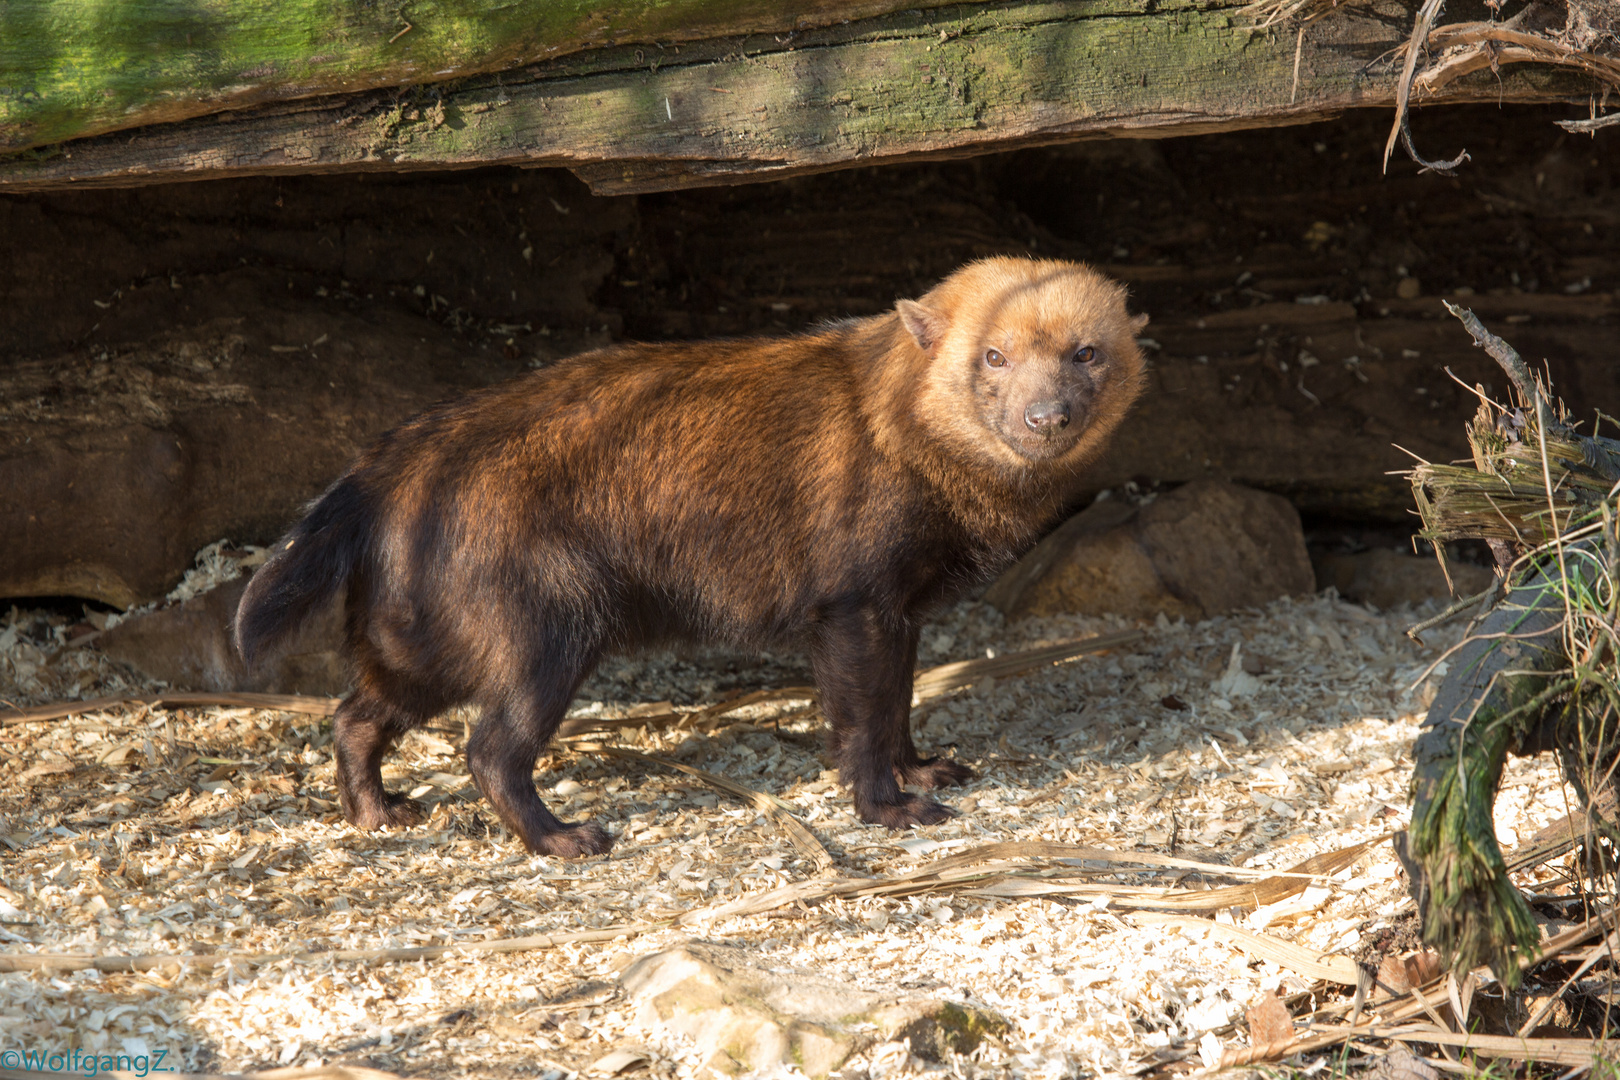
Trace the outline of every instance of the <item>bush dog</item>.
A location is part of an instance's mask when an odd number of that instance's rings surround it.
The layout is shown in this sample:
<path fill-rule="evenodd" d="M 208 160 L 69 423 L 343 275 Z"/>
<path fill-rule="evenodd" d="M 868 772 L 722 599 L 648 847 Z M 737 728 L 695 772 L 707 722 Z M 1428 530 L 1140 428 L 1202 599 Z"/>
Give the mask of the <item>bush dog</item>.
<path fill-rule="evenodd" d="M 451 706 L 476 702 L 482 716 L 467 746 L 468 768 L 485 798 L 530 852 L 572 857 L 608 851 L 613 839 L 597 823 L 562 823 L 538 798 L 532 770 L 581 682 L 603 656 L 679 640 L 757 647 L 790 642 L 808 650 L 833 756 L 862 820 L 896 829 L 942 821 L 952 810 L 903 788 L 961 784 L 974 774 L 954 761 L 918 756 L 908 722 L 920 622 L 926 614 L 1012 563 L 1070 508 L 1082 476 L 1143 388 L 1144 364 L 1135 340 L 1147 317 L 1127 314 L 1125 289 L 1080 263 L 993 257 L 964 266 L 916 301 L 901 300 L 892 311 L 783 338 L 610 346 L 433 408 L 380 437 L 311 507 L 249 583 L 235 619 L 236 643 L 249 665 L 341 590 L 355 686 L 335 714 L 336 786 L 345 818 L 364 829 L 419 820 L 415 804 L 384 789 L 379 765 L 392 740 Z"/>

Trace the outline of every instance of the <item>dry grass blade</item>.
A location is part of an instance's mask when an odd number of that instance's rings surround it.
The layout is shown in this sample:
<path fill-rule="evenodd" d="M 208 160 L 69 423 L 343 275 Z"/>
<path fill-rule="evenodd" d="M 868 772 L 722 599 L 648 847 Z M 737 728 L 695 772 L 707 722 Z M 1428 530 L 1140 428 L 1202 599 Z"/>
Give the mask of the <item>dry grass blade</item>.
<path fill-rule="evenodd" d="M 59 719 L 131 704 L 159 705 L 168 707 L 213 706 L 266 709 L 326 716 L 334 714 L 341 699 L 337 698 L 257 693 L 220 693 L 175 691 L 156 694 L 132 694 L 56 703 L 28 708 L 7 707 L 6 711 L 0 713 L 0 727 Z"/>
<path fill-rule="evenodd" d="M 1612 828 L 1620 802 L 1612 788 L 1604 788 L 1598 794 L 1589 808 L 1575 811 L 1541 829 L 1535 836 L 1506 856 L 1508 871 L 1514 872 L 1541 865 L 1566 853 L 1578 845 L 1587 842 L 1605 827 Z"/>
<path fill-rule="evenodd" d="M 139 956 L 68 954 L 0 954 L 0 972 L 97 970 L 106 973 L 144 972 L 176 968 L 210 968 L 227 965 L 256 967 L 288 960 L 303 963 L 345 962 L 378 963 L 431 961 L 454 955 L 520 952 L 551 948 L 564 944 L 608 941 L 668 928 L 668 922 L 617 925 L 599 929 L 432 946 L 351 950 L 332 949 L 295 953 L 242 953 L 154 954 Z"/>
<path fill-rule="evenodd" d="M 977 659 L 946 664 L 929 669 L 917 675 L 914 684 L 913 705 L 920 704 L 934 697 L 972 685 L 986 678 L 1003 678 L 1023 674 L 1036 669 L 1063 663 L 1088 653 L 1103 651 L 1137 643 L 1145 637 L 1141 631 L 1125 631 L 1064 642 L 1041 648 L 1019 651 L 992 658 Z"/>
<path fill-rule="evenodd" d="M 1333 874 L 1357 862 L 1371 846 L 1369 842 L 1313 857 L 1284 872 L 1251 884 L 1206 890 L 1157 888 L 1140 886 L 1084 884 L 1029 875 L 1073 868 L 1052 864 L 1055 859 L 1072 859 L 1076 850 L 1087 852 L 1078 858 L 1094 860 L 1106 855 L 1123 862 L 1141 861 L 1140 856 L 1051 844 L 996 843 L 943 859 L 904 874 L 883 878 L 823 879 L 792 884 L 680 917 L 683 923 L 767 912 L 795 903 L 815 903 L 836 897 L 856 898 L 942 892 L 965 892 L 975 895 L 1020 897 L 1064 895 L 1084 899 L 1106 899 L 1111 905 L 1128 909 L 1154 909 L 1187 912 L 1212 912 L 1233 906 L 1260 907 L 1301 893 L 1311 877 Z"/>
<path fill-rule="evenodd" d="M 1416 1025 L 1400 1028 L 1382 1027 L 1375 1025 L 1366 1037 L 1450 1046 L 1465 1049 L 1477 1056 L 1524 1062 L 1533 1062 L 1570 1066 L 1590 1066 L 1600 1062 L 1614 1060 L 1615 1050 L 1605 1041 L 1593 1039 L 1546 1038 L 1524 1038 L 1449 1031 L 1432 1025 Z"/>
<path fill-rule="evenodd" d="M 712 725 L 716 720 L 746 707 L 764 704 L 784 703 L 790 701 L 807 700 L 813 704 L 817 699 L 817 693 L 813 687 L 790 687 L 781 689 L 765 689 L 745 694 L 707 707 L 689 718 L 693 727 L 700 728 Z"/>
<path fill-rule="evenodd" d="M 1538 952 L 1524 959 L 1521 966 L 1525 970 L 1556 957 L 1613 929 L 1617 919 L 1613 913 L 1605 912 L 1598 917 L 1547 939 Z"/>
<path fill-rule="evenodd" d="M 813 687 L 762 688 L 736 696 L 701 709 L 687 712 L 670 711 L 643 715 L 614 718 L 582 717 L 567 720 L 558 728 L 557 737 L 567 737 L 626 728 L 686 727 L 696 730 L 706 730 L 718 727 L 724 718 L 733 713 L 750 706 L 785 704 L 792 702 L 809 702 L 812 707 L 818 697 Z"/>
<path fill-rule="evenodd" d="M 1106 849 L 1047 842 L 1008 842 L 980 846 L 939 860 L 888 880 L 895 881 L 915 881 L 941 876 L 961 868 L 990 863 L 998 863 L 1003 871 L 1015 869 L 1039 870 L 1058 860 L 1095 861 L 1183 869 L 1198 869 L 1225 874 L 1243 874 L 1242 869 L 1183 860 L 1147 852 L 1116 852 Z M 1388 839 L 1384 837 L 1312 857 L 1281 873 L 1268 873 L 1256 885 L 1232 887 L 1243 898 L 1228 902 L 1225 906 L 1240 904 L 1258 906 L 1291 896 L 1302 890 L 1310 879 L 1335 874 L 1361 858 L 1371 847 Z M 1195 895 L 1213 895 L 1223 890 L 1182 890 Z"/>
<path fill-rule="evenodd" d="M 1230 907 L 1256 908 L 1279 902 L 1302 892 L 1311 876 L 1334 874 L 1352 865 L 1380 840 L 1367 842 L 1312 857 L 1288 869 L 1285 874 L 1272 876 L 1249 885 L 1236 885 L 1207 890 L 1172 890 L 1153 900 L 1120 898 L 1119 906 L 1190 912 L 1214 912 Z"/>
<path fill-rule="evenodd" d="M 797 817 L 789 804 L 777 797 L 719 775 L 666 758 L 612 745 L 595 743 L 574 743 L 571 747 L 582 752 L 601 754 L 627 760 L 662 766 L 696 778 L 719 790 L 738 797 L 770 815 L 784 829 L 795 846 L 816 864 L 818 871 L 825 872 L 837 865 L 821 841 Z"/>
<path fill-rule="evenodd" d="M 1383 1016 L 1361 1024 L 1342 1025 L 1330 1028 L 1320 1025 L 1311 1033 L 1288 1043 L 1228 1050 L 1217 1068 L 1230 1068 L 1278 1060 L 1285 1057 L 1316 1051 L 1361 1038 L 1396 1038 L 1394 1026 L 1449 1006 L 1448 976 L 1442 976 L 1410 991 L 1405 1001 L 1392 1000 L 1380 1006 Z M 1521 960 L 1521 970 L 1527 970 L 1600 936 L 1616 922 L 1613 915 L 1604 915 L 1548 939 L 1538 953 Z M 1549 1039 L 1531 1040 L 1502 1036 L 1459 1036 L 1465 1038 L 1500 1040 L 1500 1044 L 1478 1044 L 1481 1052 L 1487 1056 L 1512 1057 L 1495 1049 L 1499 1045 L 1528 1046 L 1545 1050 L 1573 1046 L 1589 1055 L 1570 1064 L 1590 1064 L 1602 1044 L 1594 1041 Z M 1439 1042 L 1438 1038 L 1423 1039 L 1414 1035 L 1410 1041 Z M 1537 1057 L 1520 1059 L 1550 1061 L 1554 1059 Z"/>
<path fill-rule="evenodd" d="M 565 720 L 558 728 L 555 736 L 559 739 L 631 728 L 653 728 L 677 726 L 694 714 L 671 712 L 613 718 L 591 717 L 578 717 Z"/>
<path fill-rule="evenodd" d="M 1385 1022 L 1361 1025 L 1346 1025 L 1323 1030 L 1319 1028 L 1310 1035 L 1286 1042 L 1228 1050 L 1216 1070 L 1255 1064 L 1319 1050 L 1355 1039 L 1380 1039 L 1456 1047 L 1481 1057 L 1579 1067 L 1614 1060 L 1614 1050 L 1601 1039 L 1525 1038 L 1454 1032 L 1433 1024 L 1396 1026 Z"/>
<path fill-rule="evenodd" d="M 1443 979 L 1436 979 L 1422 987 L 1413 987 L 1404 1003 L 1384 1005 L 1384 1017 L 1363 1023 L 1334 1026 L 1314 1025 L 1311 1034 L 1303 1034 L 1291 1041 L 1276 1042 L 1260 1046 L 1232 1048 L 1226 1051 L 1218 1065 L 1211 1071 L 1262 1063 L 1320 1050 L 1359 1038 L 1370 1037 L 1372 1030 L 1403 1022 L 1448 1004 Z"/>
<path fill-rule="evenodd" d="M 797 882 L 713 906 L 683 913 L 676 920 L 677 925 L 691 925 L 709 923 L 736 916 L 765 913 L 800 903 L 807 905 L 835 897 L 869 895 L 866 890 L 883 885 L 883 879 L 864 878 L 823 878 Z"/>
<path fill-rule="evenodd" d="M 991 869 L 975 872 L 970 876 L 992 878 L 983 885 L 964 890 L 964 894 L 972 897 L 1006 899 L 1027 899 L 1051 897 L 1065 897 L 1088 903 L 1102 902 L 1109 906 L 1130 910 L 1176 907 L 1182 896 L 1179 891 L 1160 887 L 1109 884 L 1103 885 L 1027 876 L 1016 868 L 1003 877 L 996 877 Z M 956 883 L 942 877 L 938 881 L 891 889 L 884 895 L 944 891 Z"/>
<path fill-rule="evenodd" d="M 1358 967 L 1352 959 L 1344 956 L 1325 955 L 1289 942 L 1212 920 L 1174 914 L 1140 913 L 1132 916 L 1138 923 L 1186 928 L 1206 931 L 1211 937 L 1233 945 L 1251 957 L 1274 962 L 1308 978 L 1349 986 L 1356 986 L 1358 982 Z"/>
<path fill-rule="evenodd" d="M 1208 890 L 1173 889 L 1138 886 L 1088 884 L 1022 876 L 1019 867 L 1002 877 L 970 890 L 973 896 L 1008 898 L 1063 896 L 1086 901 L 1106 901 L 1110 906 L 1130 910 L 1212 913 L 1233 907 L 1265 906 L 1303 891 L 1303 882 L 1284 890 L 1281 881 L 1270 880 L 1255 887 L 1232 886 Z M 926 888 L 914 886 L 911 891 L 936 891 L 953 883 L 943 878 Z M 1269 898 L 1255 905 L 1263 887 L 1272 886 Z M 901 891 L 896 888 L 884 891 Z"/>
<path fill-rule="evenodd" d="M 921 705 L 988 678 L 1007 678 L 1072 660 L 1080 656 L 1132 644 L 1144 638 L 1140 631 L 1128 631 L 1067 641 L 1049 646 L 1010 653 L 995 657 L 949 663 L 918 672 L 914 681 L 913 707 Z M 716 728 L 726 717 L 746 707 L 807 701 L 813 709 L 818 695 L 812 686 L 756 690 L 693 712 L 667 712 L 641 716 L 614 718 L 583 717 L 566 720 L 557 731 L 559 739 L 628 728 L 689 727 L 699 731 Z"/>
<path fill-rule="evenodd" d="M 913 872 L 910 876 L 921 876 L 951 868 L 995 861 L 1043 859 L 1066 862 L 1098 862 L 1113 866 L 1122 865 L 1199 871 L 1224 877 L 1266 879 L 1296 876 L 1309 880 L 1324 876 L 1324 871 L 1295 873 L 1253 869 L 1187 859 L 1150 852 L 1121 852 L 1103 848 L 1043 841 L 990 843 L 940 860 Z"/>
<path fill-rule="evenodd" d="M 1549 995 L 1537 1009 L 1520 1027 L 1517 1034 L 1522 1037 L 1537 1029 L 1562 999 L 1564 994 L 1599 961 L 1612 958 L 1616 948 L 1620 946 L 1620 934 L 1611 933 L 1600 946 L 1590 949 L 1586 958 L 1564 981 L 1555 993 Z"/>

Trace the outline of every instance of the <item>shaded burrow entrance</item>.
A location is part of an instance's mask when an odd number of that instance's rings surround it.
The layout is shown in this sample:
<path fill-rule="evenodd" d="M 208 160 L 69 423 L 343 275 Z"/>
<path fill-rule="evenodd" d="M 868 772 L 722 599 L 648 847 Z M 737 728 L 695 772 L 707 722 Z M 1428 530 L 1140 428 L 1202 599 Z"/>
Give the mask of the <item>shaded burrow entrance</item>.
<path fill-rule="evenodd" d="M 1320 547 L 1400 546 L 1412 530 L 1399 446 L 1436 461 L 1459 456 L 1474 381 L 1497 390 L 1498 374 L 1442 309 L 1439 296 L 1459 297 L 1550 373 L 1581 416 L 1620 398 L 1609 349 L 1620 156 L 1615 140 L 1560 132 L 1547 109 L 1467 107 L 1417 116 L 1424 145 L 1468 148 L 1474 160 L 1455 179 L 1421 174 L 1408 162 L 1377 168 L 1387 116 L 1372 111 L 1317 125 L 1156 141 L 1094 141 L 948 163 L 858 169 L 773 183 L 640 196 L 594 197 L 568 174 L 549 170 L 251 180 L 0 198 L 0 223 L 10 256 L 0 270 L 0 489 L 0 598 L 68 597 L 122 607 L 163 597 L 210 541 L 264 544 L 374 435 L 430 402 L 603 342 L 789 332 L 825 319 L 879 312 L 978 255 L 1021 252 L 1088 260 L 1130 284 L 1136 306 L 1151 314 L 1152 389 L 1082 497 L 1130 483 L 1146 491 L 1212 475 L 1289 497 Z"/>

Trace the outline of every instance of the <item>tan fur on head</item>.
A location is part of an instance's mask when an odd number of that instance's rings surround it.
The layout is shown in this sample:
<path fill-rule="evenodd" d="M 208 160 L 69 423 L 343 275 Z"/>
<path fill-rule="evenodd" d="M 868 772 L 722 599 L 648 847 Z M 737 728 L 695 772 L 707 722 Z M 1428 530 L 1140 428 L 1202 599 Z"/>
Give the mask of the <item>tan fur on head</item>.
<path fill-rule="evenodd" d="M 1095 458 L 1144 387 L 1144 360 L 1135 340 L 1148 318 L 1127 312 L 1125 288 L 1084 265 L 1065 261 L 999 257 L 974 262 L 957 271 L 917 301 L 901 300 L 895 309 L 900 322 L 927 359 L 912 404 L 912 414 L 928 433 L 963 457 L 1010 472 L 1074 471 Z M 1070 414 L 1062 430 L 1036 432 L 1024 419 L 1024 409 L 1035 402 L 1061 402 Z M 1091 348 L 1090 360 L 1076 361 L 1078 351 Z"/>

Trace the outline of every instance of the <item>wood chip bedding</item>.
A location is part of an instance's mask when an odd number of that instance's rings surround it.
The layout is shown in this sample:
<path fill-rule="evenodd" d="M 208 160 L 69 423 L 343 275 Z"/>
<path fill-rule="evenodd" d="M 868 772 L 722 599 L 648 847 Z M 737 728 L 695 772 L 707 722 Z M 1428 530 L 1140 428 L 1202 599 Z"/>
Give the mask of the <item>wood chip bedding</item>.
<path fill-rule="evenodd" d="M 734 917 L 704 913 L 822 873 L 769 813 L 679 772 L 561 744 L 540 762 L 537 783 L 562 818 L 596 817 L 619 837 L 610 857 L 568 863 L 522 853 L 476 797 L 460 753 L 472 716 L 455 714 L 402 740 L 384 776 L 431 808 L 423 827 L 359 834 L 336 813 L 328 724 L 317 717 L 245 708 L 141 706 L 0 728 L 0 952 L 17 955 L 306 954 L 276 959 L 112 972 L 55 969 L 0 972 L 0 1049 L 166 1053 L 169 1066 L 230 1073 L 341 1062 L 410 1075 L 572 1078 L 617 1048 L 658 1077 L 690 1076 L 699 1064 L 689 1047 L 633 1032 L 613 977 L 634 956 L 691 937 L 751 945 L 763 960 L 803 966 L 868 989 L 907 989 L 979 1004 L 1007 1017 L 1010 1028 L 966 1057 L 930 1063 L 898 1043 L 871 1047 L 845 1073 L 1044 1077 L 1139 1074 L 1178 1061 L 1207 1065 L 1248 1041 L 1244 1013 L 1264 992 L 1346 994 L 1262 955 L 1258 939 L 1287 944 L 1270 956 L 1350 957 L 1381 937 L 1410 907 L 1388 842 L 1273 905 L 1217 912 L 1216 923 L 1123 910 L 1103 896 L 966 888 L 898 896 L 845 896 Z M 1430 686 L 1410 686 L 1451 641 L 1438 631 L 1420 648 L 1402 634 L 1419 612 L 1374 613 L 1325 594 L 1191 625 L 1149 622 L 1139 644 L 1016 677 L 991 679 L 924 707 L 917 742 L 971 763 L 980 779 L 942 795 L 962 816 L 910 835 L 861 824 L 819 753 L 820 729 L 802 703 L 750 705 L 713 730 L 625 726 L 589 739 L 679 761 L 781 798 L 827 849 L 834 877 L 893 877 L 984 844 L 1046 841 L 1278 872 L 1318 854 L 1381 838 L 1405 823 L 1408 752 Z M 730 693 L 808 682 L 802 660 L 703 654 L 609 662 L 583 689 L 574 716 L 692 713 Z M 0 625 L 0 697 L 17 705 L 151 688 L 84 648 L 68 648 L 63 627 L 16 609 Z M 964 603 L 923 632 L 923 665 L 937 665 L 1129 628 L 1118 620 L 1072 617 L 1005 624 L 991 608 Z M 1550 759 L 1513 762 L 1496 808 L 1505 847 L 1571 810 Z M 337 960 L 330 953 L 503 940 L 617 927 L 624 935 L 508 952 L 448 952 L 430 960 Z M 1097 867 L 1085 882 L 1189 890 L 1244 882 L 1184 867 Z"/>

